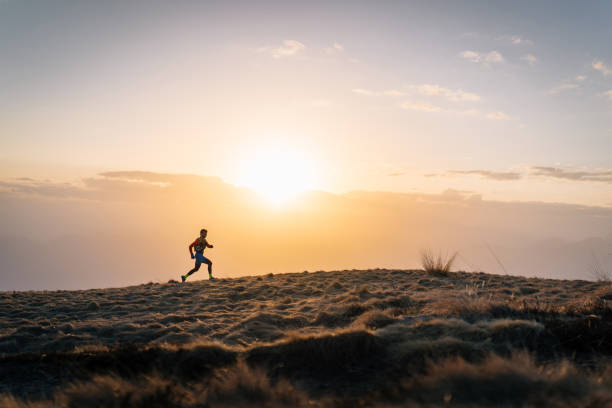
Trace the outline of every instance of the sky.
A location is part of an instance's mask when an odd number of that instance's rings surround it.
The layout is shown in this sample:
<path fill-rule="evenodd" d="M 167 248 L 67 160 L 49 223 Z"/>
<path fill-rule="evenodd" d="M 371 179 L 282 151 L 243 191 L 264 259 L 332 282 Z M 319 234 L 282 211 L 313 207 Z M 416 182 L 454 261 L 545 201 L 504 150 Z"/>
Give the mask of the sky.
<path fill-rule="evenodd" d="M 440 192 L 447 188 L 476 191 L 491 199 L 611 205 L 612 199 L 612 50 L 608 43 L 612 35 L 610 2 L 499 2 L 481 1 L 333 2 L 47 1 L 3 0 L 0 4 L 0 94 L 1 174 L 7 177 L 40 176 L 69 179 L 111 170 L 145 170 L 218 176 L 231 183 L 240 184 L 245 176 L 242 163 L 258 149 L 281 146 L 284 151 L 301 152 L 313 169 L 311 188 L 335 192 L 356 190 Z"/>
<path fill-rule="evenodd" d="M 5 240 L 31 245 L 21 239 L 50 240 L 91 233 L 87 219 L 121 222 L 115 208 L 142 190 L 140 175 L 111 193 L 99 186 L 118 181 L 108 173 L 180 175 L 198 185 L 189 175 L 216 178 L 228 188 L 245 187 L 267 198 L 270 211 L 288 211 L 287 202 L 306 192 L 330 193 L 359 207 L 371 199 L 384 207 L 387 192 L 428 202 L 454 197 L 453 218 L 461 224 L 458 208 L 507 208 L 496 216 L 521 222 L 524 208 L 551 210 L 543 235 L 528 226 L 520 234 L 541 239 L 606 239 L 612 230 L 609 221 L 612 198 L 612 5 L 607 1 L 385 1 L 135 1 L 0 0 L 0 199 L 3 204 L 0 217 L 12 226 L 1 233 Z M 283 267 L 300 269 L 298 258 L 288 263 L 256 261 L 258 271 Z M 505 234 L 513 228 L 507 222 L 486 217 L 485 229 Z M 340 267 L 354 258 L 339 258 L 327 262 L 311 261 L 312 267 Z M 397 253 L 381 256 L 381 263 L 402 267 L 417 261 L 400 262 Z M 33 218 L 53 230 L 32 238 Z M 171 221 L 176 215 L 156 207 L 149 216 Z M 121 230 L 128 235 L 142 232 L 143 219 L 130 230 Z M 178 240 L 192 239 L 186 230 L 174 231 Z M 15 259 L 10 265 L 20 271 L 29 267 Z M 595 254 L 605 263 L 609 253 L 603 248 Z M 233 266 L 232 273 L 248 267 L 247 261 Z M 374 267 L 374 259 L 350 264 Z M 192 200 L 212 200 L 198 191 Z M 109 226 L 101 222 L 98 230 L 110 234 Z M 188 189 L 174 199 L 189 200 Z M 574 221 L 584 214 L 590 218 L 582 224 Z M 159 187 L 173 186 L 164 176 Z M 195 219 L 206 224 L 216 215 Z M 399 223 L 408 207 L 400 205 Z M 442 209 L 432 204 L 428 215 Z M 473 239 L 483 249 L 483 236 Z M 379 210 L 370 217 L 387 217 Z M 13 287 L 29 287 L 25 280 Z"/>

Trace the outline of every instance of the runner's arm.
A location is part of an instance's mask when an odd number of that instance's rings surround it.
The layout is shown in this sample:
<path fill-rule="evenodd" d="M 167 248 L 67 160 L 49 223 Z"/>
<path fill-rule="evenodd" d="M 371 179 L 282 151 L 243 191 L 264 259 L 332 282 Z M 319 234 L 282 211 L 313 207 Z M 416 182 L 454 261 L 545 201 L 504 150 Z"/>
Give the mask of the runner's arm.
<path fill-rule="evenodd" d="M 189 252 L 192 259 L 194 257 L 193 250 L 192 250 L 196 243 L 196 241 L 194 241 L 194 242 L 190 244 L 189 248 Z"/>

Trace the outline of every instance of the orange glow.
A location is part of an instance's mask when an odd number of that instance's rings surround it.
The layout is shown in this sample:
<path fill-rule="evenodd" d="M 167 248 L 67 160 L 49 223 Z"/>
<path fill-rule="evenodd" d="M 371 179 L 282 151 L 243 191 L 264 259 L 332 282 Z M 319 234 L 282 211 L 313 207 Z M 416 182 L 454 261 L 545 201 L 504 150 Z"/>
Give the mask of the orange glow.
<path fill-rule="evenodd" d="M 272 148 L 268 147 L 254 152 L 243 163 L 241 170 L 241 184 L 255 190 L 265 198 L 268 203 L 278 206 L 287 202 L 301 192 L 314 188 L 315 176 L 314 166 L 304 155 L 289 149 L 277 147 Z"/>

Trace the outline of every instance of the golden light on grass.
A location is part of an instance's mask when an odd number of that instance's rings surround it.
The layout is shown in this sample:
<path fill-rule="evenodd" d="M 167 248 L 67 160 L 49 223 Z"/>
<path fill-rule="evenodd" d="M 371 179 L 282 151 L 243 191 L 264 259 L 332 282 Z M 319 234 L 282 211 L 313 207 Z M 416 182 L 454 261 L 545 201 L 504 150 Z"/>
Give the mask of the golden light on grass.
<path fill-rule="evenodd" d="M 278 206 L 288 202 L 298 194 L 314 187 L 315 177 L 315 169 L 313 164 L 302 154 L 287 148 L 275 147 L 268 147 L 252 152 L 243 164 L 241 171 L 242 184 L 253 189 L 263 196 L 269 204 Z"/>

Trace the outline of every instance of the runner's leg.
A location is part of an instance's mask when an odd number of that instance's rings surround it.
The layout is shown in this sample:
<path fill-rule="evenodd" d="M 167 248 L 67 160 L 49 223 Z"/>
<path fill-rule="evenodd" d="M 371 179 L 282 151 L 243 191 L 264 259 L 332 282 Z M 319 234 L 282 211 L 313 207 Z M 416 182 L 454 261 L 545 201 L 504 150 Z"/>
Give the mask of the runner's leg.
<path fill-rule="evenodd" d="M 189 271 L 186 275 L 186 277 L 187 277 L 199 270 L 199 269 L 201 265 L 202 264 L 196 261 L 195 267 Z"/>

